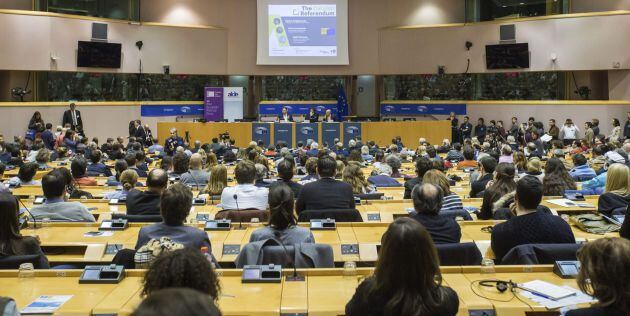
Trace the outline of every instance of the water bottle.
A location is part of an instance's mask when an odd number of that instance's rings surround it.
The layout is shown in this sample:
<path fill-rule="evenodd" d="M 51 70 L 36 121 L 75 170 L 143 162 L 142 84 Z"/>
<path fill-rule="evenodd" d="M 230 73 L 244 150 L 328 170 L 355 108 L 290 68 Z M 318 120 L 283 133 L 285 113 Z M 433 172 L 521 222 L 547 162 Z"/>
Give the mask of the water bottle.
<path fill-rule="evenodd" d="M 213 267 L 214 268 L 216 268 L 213 258 L 209 251 L 209 248 L 204 246 L 205 247 L 201 247 L 201 252 L 204 257 L 208 260 Z"/>
<path fill-rule="evenodd" d="M 495 268 L 494 261 L 493 259 L 489 259 L 485 258 L 487 259 L 483 259 L 481 265 L 481 273 L 484 274 L 494 274 L 495 272 Z"/>
<path fill-rule="evenodd" d="M 24 263 L 19 266 L 18 277 L 20 282 L 19 287 L 22 289 L 23 295 L 32 296 L 32 294 L 34 287 L 35 272 L 34 267 L 32 263 Z"/>

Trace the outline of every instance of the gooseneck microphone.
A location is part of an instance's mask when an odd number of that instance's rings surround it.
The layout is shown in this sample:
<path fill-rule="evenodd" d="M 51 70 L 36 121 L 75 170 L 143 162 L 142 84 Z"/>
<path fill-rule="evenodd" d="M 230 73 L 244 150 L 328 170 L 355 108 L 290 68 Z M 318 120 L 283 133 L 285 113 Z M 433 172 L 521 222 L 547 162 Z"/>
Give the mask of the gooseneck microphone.
<path fill-rule="evenodd" d="M 302 279 L 298 276 L 297 272 L 297 269 L 293 259 L 289 254 L 288 251 L 285 246 L 282 242 L 280 238 L 280 232 L 278 231 L 274 231 L 274 239 L 282 248 L 290 268 L 294 269 L 293 270 L 293 274 L 292 277 L 287 277 L 287 281 L 299 281 Z M 294 251 L 296 251 L 295 247 L 296 247 L 294 244 Z"/>
<path fill-rule="evenodd" d="M 233 197 L 235 201 L 236 207 L 237 212 L 241 210 L 240 209 L 238 203 L 238 198 L 237 194 L 234 194 Z M 238 229 L 241 230 L 243 229 L 242 222 L 242 218 L 241 214 L 238 214 L 239 221 L 239 225 Z"/>
<path fill-rule="evenodd" d="M 17 201 L 23 206 L 25 210 L 30 216 L 33 220 L 33 229 L 36 229 L 37 227 L 37 223 L 36 219 L 25 204 L 23 202 L 21 199 L 16 197 Z"/>

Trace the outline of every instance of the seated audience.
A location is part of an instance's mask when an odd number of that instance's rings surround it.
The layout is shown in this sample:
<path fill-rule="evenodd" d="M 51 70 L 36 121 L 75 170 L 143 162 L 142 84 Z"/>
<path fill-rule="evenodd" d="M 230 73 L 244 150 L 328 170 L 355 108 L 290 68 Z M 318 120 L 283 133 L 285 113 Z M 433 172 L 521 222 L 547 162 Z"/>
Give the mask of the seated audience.
<path fill-rule="evenodd" d="M 207 299 L 211 301 L 217 301 L 219 297 L 221 290 L 219 279 L 212 265 L 199 249 L 189 248 L 184 248 L 160 254 L 151 264 L 144 277 L 141 296 L 146 297 L 151 297 L 155 292 L 166 289 L 173 288 L 184 288 L 208 295 Z M 184 314 L 176 316 L 184 316 Z"/>
<path fill-rule="evenodd" d="M 536 210 L 541 201 L 543 196 L 543 186 L 535 177 L 525 177 L 517 182 L 516 192 L 512 209 L 513 217 L 506 222 L 495 225 L 492 231 L 491 238 L 491 246 L 498 263 L 512 248 L 520 245 L 528 244 L 571 243 L 575 243 L 575 238 L 569 224 L 560 217 Z"/>
<path fill-rule="evenodd" d="M 52 168 L 47 164 L 50 162 L 51 155 L 51 151 L 45 148 L 41 148 L 37 153 L 36 158 L 35 156 L 35 161 L 38 165 L 38 170 L 48 170 Z"/>
<path fill-rule="evenodd" d="M 166 188 L 168 184 L 168 176 L 164 170 L 160 169 L 154 169 L 149 174 L 147 178 L 147 190 L 141 191 L 133 190 L 127 194 L 126 205 L 127 215 L 156 215 L 160 214 L 160 197 L 162 193 Z"/>
<path fill-rule="evenodd" d="M 513 155 L 513 164 L 514 164 L 518 174 L 521 174 L 527 172 L 528 168 L 527 169 L 528 163 L 528 159 L 526 158 L 524 153 L 520 151 L 515 151 Z M 531 159 L 540 159 L 537 157 L 535 157 Z"/>
<path fill-rule="evenodd" d="M 401 178 L 402 176 L 399 170 L 401 166 L 401 159 L 398 157 L 394 155 L 389 155 L 386 159 L 386 163 L 391 167 L 392 171 L 391 177 L 396 178 Z"/>
<path fill-rule="evenodd" d="M 461 151 L 462 148 L 460 143 L 454 143 L 452 149 L 449 150 L 445 159 L 445 160 L 449 161 L 453 161 L 460 162 L 464 160 L 465 159 Z"/>
<path fill-rule="evenodd" d="M 30 163 L 26 163 L 21 166 L 18 171 L 18 175 L 9 179 L 7 183 L 11 186 L 37 185 L 41 185 L 41 182 L 33 179 L 37 173 L 38 167 L 37 163 L 32 162 Z"/>
<path fill-rule="evenodd" d="M 361 147 L 361 157 L 364 161 L 369 162 L 371 162 L 372 161 L 374 157 L 369 153 L 369 147 L 365 145 Z"/>
<path fill-rule="evenodd" d="M 192 206 L 193 195 L 190 189 L 184 185 L 177 183 L 164 190 L 160 200 L 160 213 L 163 219 L 163 222 L 142 227 L 139 232 L 135 249 L 138 249 L 147 243 L 150 239 L 158 239 L 162 237 L 169 237 L 173 242 L 182 244 L 186 247 L 198 251 L 203 247 L 211 248 L 210 242 L 207 233 L 195 227 L 185 225 L 185 221 L 189 214 Z"/>
<path fill-rule="evenodd" d="M 526 172 L 520 175 L 520 177 L 529 176 L 535 177 L 542 183 L 544 178 L 544 174 L 542 171 L 542 164 L 541 160 L 537 157 L 532 157 L 534 158 L 530 158 L 527 162 L 527 167 Z"/>
<path fill-rule="evenodd" d="M 596 172 L 587 164 L 587 160 L 585 156 L 581 154 L 574 154 L 572 160 L 573 160 L 574 168 L 569 171 L 569 175 L 576 181 L 586 181 L 591 179 L 596 176 Z"/>
<path fill-rule="evenodd" d="M 368 182 L 365 178 L 365 176 L 359 164 L 353 163 L 349 163 L 347 167 L 344 170 L 342 178 L 342 181 L 348 183 L 352 186 L 353 190 L 353 194 L 358 195 L 375 193 L 376 191 L 375 187 Z"/>
<path fill-rule="evenodd" d="M 515 173 L 514 165 L 509 163 L 499 163 L 494 172 L 493 180 L 487 184 L 490 185 L 484 190 L 482 205 L 479 213 L 478 218 L 483 220 L 492 219 L 495 211 L 499 209 L 507 207 L 511 204 L 515 189 L 516 189 L 516 182 L 514 181 Z"/>
<path fill-rule="evenodd" d="M 199 190 L 203 188 L 207 184 L 209 175 L 203 168 L 202 163 L 202 158 L 200 154 L 194 153 L 190 158 L 188 171 L 180 175 L 180 183 L 190 186 L 194 190 Z"/>
<path fill-rule="evenodd" d="M 40 260 L 39 265 L 43 268 L 49 268 L 49 263 L 40 246 L 40 243 L 37 237 L 29 236 L 24 236 L 20 234 L 19 215 L 19 203 L 16 197 L 7 193 L 0 193 L 0 257 L 32 255 L 40 255 Z"/>
<path fill-rule="evenodd" d="M 390 166 L 386 164 L 382 164 L 375 170 L 377 174 L 372 176 L 368 177 L 368 181 L 376 187 L 398 187 L 403 185 L 392 177 L 392 170 Z"/>
<path fill-rule="evenodd" d="M 319 179 L 317 173 L 317 166 L 318 158 L 314 157 L 309 157 L 311 158 L 308 158 L 305 164 L 306 176 L 302 177 L 299 183 L 304 185 L 304 184 L 315 181 Z"/>
<path fill-rule="evenodd" d="M 46 219 L 53 221 L 68 221 L 95 222 L 95 218 L 84 205 L 78 202 L 66 202 L 66 192 L 67 178 L 60 172 L 54 170 L 46 174 L 42 179 L 42 187 L 44 195 L 46 199 L 43 204 L 34 206 L 31 210 L 32 216 L 39 221 Z"/>
<path fill-rule="evenodd" d="M 456 165 L 458 170 L 462 170 L 465 168 L 476 168 L 478 165 L 476 160 L 475 159 L 475 153 L 473 148 L 469 146 L 465 146 L 463 150 L 463 154 L 464 160 L 460 162 Z"/>
<path fill-rule="evenodd" d="M 274 238 L 286 245 L 290 245 L 302 243 L 314 243 L 315 241 L 310 229 L 298 226 L 294 213 L 294 195 L 292 190 L 282 182 L 271 187 L 269 191 L 269 200 L 270 216 L 268 225 L 262 228 L 256 229 L 252 234 L 249 241 L 251 242 Z"/>
<path fill-rule="evenodd" d="M 87 171 L 88 175 L 93 176 L 100 176 L 111 177 L 112 175 L 111 170 L 106 165 L 101 162 L 102 156 L 102 152 L 99 150 L 92 151 L 90 156 L 91 164 L 87 166 Z"/>
<path fill-rule="evenodd" d="M 106 186 L 116 186 L 120 185 L 120 175 L 121 175 L 123 171 L 127 170 L 128 166 L 125 160 L 117 160 L 114 165 L 114 169 L 116 173 L 115 175 L 108 177 L 106 184 Z"/>
<path fill-rule="evenodd" d="M 513 151 L 511 147 L 508 145 L 506 144 L 501 147 L 501 155 L 499 158 L 499 163 L 513 163 Z"/>
<path fill-rule="evenodd" d="M 227 187 L 227 169 L 224 165 L 220 164 L 215 164 L 210 170 L 209 174 L 210 174 L 208 182 L 205 188 L 200 193 L 205 194 L 211 197 L 214 196 L 220 196 L 223 191 L 223 189 Z"/>
<path fill-rule="evenodd" d="M 185 152 L 177 152 L 173 157 L 173 170 L 172 175 L 177 177 L 181 177 L 184 174 L 188 172 L 189 168 L 189 160 L 190 160 L 189 156 L 184 153 Z"/>
<path fill-rule="evenodd" d="M 272 185 L 279 185 L 283 184 L 289 187 L 292 191 L 295 197 L 299 197 L 301 190 L 303 186 L 300 184 L 292 181 L 294 174 L 294 170 L 292 162 L 288 160 L 284 160 L 276 165 L 279 179 Z"/>
<path fill-rule="evenodd" d="M 352 298 L 346 305 L 345 316 L 418 315 L 452 316 L 457 314 L 459 306 L 459 300 L 455 291 L 448 287 L 443 286 L 438 254 L 434 244 L 427 230 L 418 222 L 408 218 L 400 218 L 391 224 L 382 237 L 382 244 L 375 270 L 374 275 L 367 278 L 360 284 Z"/>
<path fill-rule="evenodd" d="M 254 185 L 257 187 L 262 188 L 268 188 L 271 184 L 272 183 L 266 181 L 267 177 L 268 179 L 268 175 L 269 169 L 264 165 L 259 163 L 255 163 L 254 165 L 256 173 L 255 172 L 256 177 Z M 284 158 L 280 160 L 275 163 L 278 164 L 284 161 L 286 161 Z"/>
<path fill-rule="evenodd" d="M 347 183 L 335 180 L 336 170 L 336 162 L 331 156 L 324 156 L 318 159 L 317 165 L 317 169 L 319 180 L 305 184 L 302 189 L 296 203 L 296 209 L 297 215 L 304 210 L 348 209 L 355 209 L 355 204 L 351 185 Z"/>
<path fill-rule="evenodd" d="M 559 159 L 554 157 L 548 160 L 545 166 L 543 181 L 543 190 L 544 196 L 563 196 L 565 190 L 576 190 L 577 186 L 575 182 L 568 172 L 563 163 Z"/>
<path fill-rule="evenodd" d="M 578 259 L 581 265 L 577 278 L 577 283 L 581 291 L 594 297 L 598 302 L 587 308 L 568 311 L 565 316 L 595 316 L 630 315 L 630 285 L 627 281 L 630 277 L 628 269 L 630 265 L 630 241 L 623 238 L 602 238 L 585 244 L 578 252 Z"/>
<path fill-rule="evenodd" d="M 417 159 L 415 163 L 415 169 L 416 177 L 405 181 L 404 186 L 404 192 L 403 199 L 411 199 L 411 192 L 416 185 L 421 184 L 424 176 L 427 171 L 431 170 L 432 164 L 430 160 L 426 158 L 422 157 Z"/>
<path fill-rule="evenodd" d="M 435 169 L 426 172 L 422 179 L 422 184 L 426 183 L 434 185 L 442 189 L 444 196 L 442 200 L 442 207 L 440 211 L 448 211 L 463 210 L 463 204 L 461 198 L 455 193 L 450 190 L 450 186 L 449 181 L 443 172 Z"/>
<path fill-rule="evenodd" d="M 137 157 L 135 153 L 128 153 L 124 158 L 124 159 L 127 163 L 129 171 L 130 170 L 131 170 L 135 171 L 138 175 L 138 176 L 143 178 L 148 176 L 146 175 L 148 175 L 146 171 L 139 168 L 138 169 L 137 162 Z M 187 168 L 187 164 L 186 163 L 186 168 Z M 186 162 L 187 163 L 188 159 Z"/>
<path fill-rule="evenodd" d="M 167 289 L 155 291 L 149 296 L 145 298 L 132 314 L 132 316 L 169 316 L 178 315 L 201 316 L 220 316 L 222 315 L 215 302 L 209 298 L 206 294 L 193 290 L 185 288 L 167 288 Z"/>
<path fill-rule="evenodd" d="M 486 188 L 488 183 L 493 179 L 493 173 L 497 165 L 497 161 L 491 157 L 485 157 L 479 161 L 479 167 L 478 178 L 473 182 L 471 176 L 471 190 L 469 194 L 471 198 L 479 197 L 483 197 L 483 192 Z"/>
<path fill-rule="evenodd" d="M 221 207 L 225 210 L 244 210 L 249 209 L 266 210 L 268 206 L 268 188 L 257 187 L 254 185 L 256 180 L 256 168 L 254 163 L 247 160 L 245 160 L 238 163 L 234 170 L 235 178 L 237 182 L 237 186 L 228 187 L 224 188 L 221 197 Z"/>
<path fill-rule="evenodd" d="M 607 172 L 605 189 L 604 193 L 599 196 L 598 203 L 598 211 L 603 214 L 612 216 L 613 212 L 624 215 L 626 207 L 630 204 L 630 168 L 622 164 L 616 163 L 610 166 Z"/>
<path fill-rule="evenodd" d="M 601 144 L 600 146 L 596 146 L 592 148 L 591 153 L 591 158 L 589 161 L 589 166 L 594 170 L 596 174 L 600 174 L 600 173 L 605 171 L 604 165 L 605 167 L 606 163 L 606 158 L 603 154 L 603 148 Z"/>
<path fill-rule="evenodd" d="M 104 195 L 104 199 L 108 200 L 115 199 L 126 199 L 126 198 L 130 191 L 134 190 L 135 187 L 138 181 L 138 176 L 136 172 L 132 170 L 125 170 L 120 177 L 120 183 L 123 189 L 119 191 L 109 192 Z"/>
<path fill-rule="evenodd" d="M 440 216 L 439 213 L 442 207 L 442 203 L 444 195 L 440 187 L 428 183 L 424 183 L 416 186 L 412 192 L 412 196 L 415 213 L 410 217 L 421 223 L 431 235 L 433 242 L 437 244 L 446 243 L 459 243 L 461 236 L 461 229 L 458 223 L 453 218 Z"/>
<path fill-rule="evenodd" d="M 77 185 L 88 186 L 96 186 L 97 184 L 96 179 L 87 175 L 87 161 L 82 157 L 75 157 L 71 164 L 71 170 L 74 180 Z"/>

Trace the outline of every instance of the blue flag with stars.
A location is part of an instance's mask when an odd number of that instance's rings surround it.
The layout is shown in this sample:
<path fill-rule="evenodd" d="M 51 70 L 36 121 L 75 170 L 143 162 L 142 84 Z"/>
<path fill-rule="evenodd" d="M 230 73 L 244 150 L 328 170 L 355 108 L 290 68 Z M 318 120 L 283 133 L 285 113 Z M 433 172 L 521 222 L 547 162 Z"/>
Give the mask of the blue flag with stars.
<path fill-rule="evenodd" d="M 349 115 L 349 107 L 344 87 L 340 85 L 338 90 L 337 109 L 339 120 L 342 121 L 345 117 Z"/>

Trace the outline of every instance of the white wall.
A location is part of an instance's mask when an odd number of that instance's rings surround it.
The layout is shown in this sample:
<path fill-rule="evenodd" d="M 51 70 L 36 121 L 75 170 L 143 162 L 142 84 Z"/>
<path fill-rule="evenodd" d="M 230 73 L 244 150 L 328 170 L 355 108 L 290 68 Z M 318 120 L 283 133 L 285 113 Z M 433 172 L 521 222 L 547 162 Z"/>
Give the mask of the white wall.
<path fill-rule="evenodd" d="M 608 72 L 609 99 L 614 100 L 630 100 L 630 70 L 614 70 Z"/>

